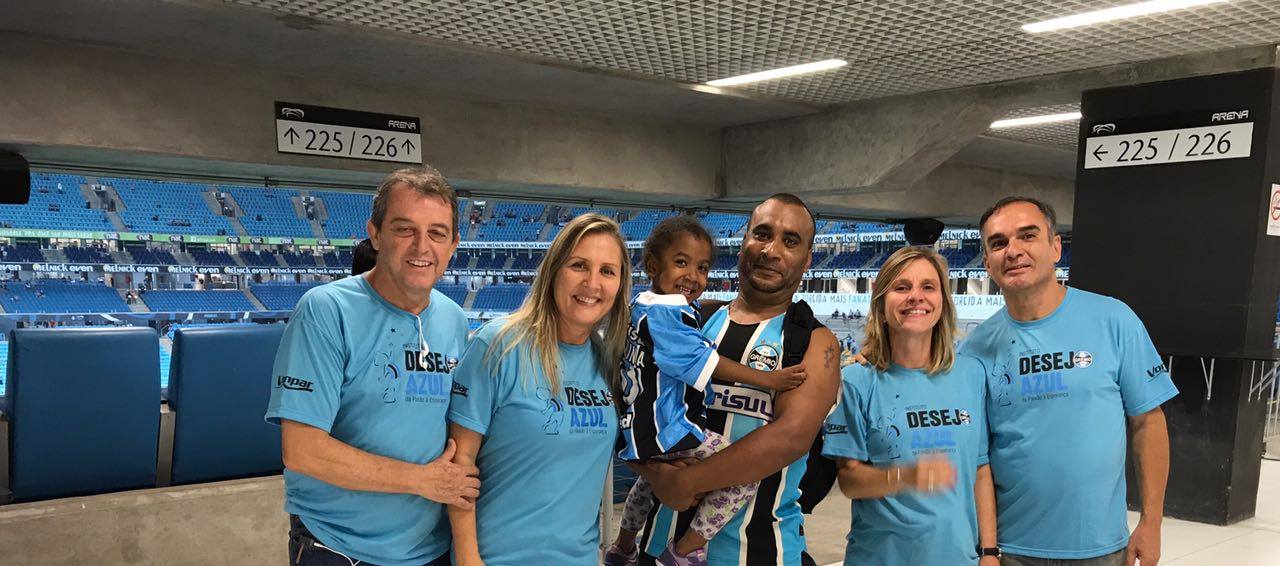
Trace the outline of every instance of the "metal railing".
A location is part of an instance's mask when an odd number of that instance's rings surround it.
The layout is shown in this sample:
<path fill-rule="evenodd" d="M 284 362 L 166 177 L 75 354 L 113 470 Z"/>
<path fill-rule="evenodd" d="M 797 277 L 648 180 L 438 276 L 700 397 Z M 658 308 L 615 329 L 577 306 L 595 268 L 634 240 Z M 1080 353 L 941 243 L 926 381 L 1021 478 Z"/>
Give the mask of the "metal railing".
<path fill-rule="evenodd" d="M 1258 379 L 1251 379 L 1248 393 L 1251 399 L 1255 398 L 1261 400 L 1265 395 L 1265 413 L 1263 443 L 1263 458 L 1280 461 L 1280 379 L 1276 379 L 1280 373 L 1280 363 L 1273 362 L 1269 370 L 1264 362 L 1261 374 Z"/>

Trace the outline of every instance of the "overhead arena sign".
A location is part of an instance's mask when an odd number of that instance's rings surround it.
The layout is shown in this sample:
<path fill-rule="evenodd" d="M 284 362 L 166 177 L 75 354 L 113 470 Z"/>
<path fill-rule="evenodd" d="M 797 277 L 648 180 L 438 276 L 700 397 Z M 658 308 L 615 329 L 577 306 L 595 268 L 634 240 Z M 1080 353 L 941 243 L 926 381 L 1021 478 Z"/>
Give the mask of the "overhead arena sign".
<path fill-rule="evenodd" d="M 348 159 L 373 160 L 417 164 L 422 164 L 421 122 L 418 117 L 401 116 L 275 101 L 275 121 L 278 152 L 293 153 Z"/>

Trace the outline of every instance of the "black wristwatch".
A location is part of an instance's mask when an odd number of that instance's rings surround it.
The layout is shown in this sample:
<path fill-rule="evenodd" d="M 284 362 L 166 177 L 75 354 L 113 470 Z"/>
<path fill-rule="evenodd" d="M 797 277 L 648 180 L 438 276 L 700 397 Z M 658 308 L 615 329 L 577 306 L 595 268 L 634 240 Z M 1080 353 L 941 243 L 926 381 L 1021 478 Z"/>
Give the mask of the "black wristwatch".
<path fill-rule="evenodd" d="M 999 546 L 991 547 L 983 547 L 979 544 L 976 548 L 979 558 L 986 556 L 991 556 L 999 558 L 1002 557 L 1002 551 Z"/>

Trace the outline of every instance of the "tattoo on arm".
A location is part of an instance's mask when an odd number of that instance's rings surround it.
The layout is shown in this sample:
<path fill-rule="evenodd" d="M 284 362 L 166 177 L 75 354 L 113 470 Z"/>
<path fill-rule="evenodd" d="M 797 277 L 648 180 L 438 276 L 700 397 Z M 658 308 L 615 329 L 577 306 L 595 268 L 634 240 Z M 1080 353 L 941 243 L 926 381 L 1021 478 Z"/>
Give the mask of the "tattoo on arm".
<path fill-rule="evenodd" d="M 839 359 L 839 354 L 838 349 L 834 346 L 828 346 L 824 352 L 824 369 L 831 369 L 834 363 L 837 363 Z"/>

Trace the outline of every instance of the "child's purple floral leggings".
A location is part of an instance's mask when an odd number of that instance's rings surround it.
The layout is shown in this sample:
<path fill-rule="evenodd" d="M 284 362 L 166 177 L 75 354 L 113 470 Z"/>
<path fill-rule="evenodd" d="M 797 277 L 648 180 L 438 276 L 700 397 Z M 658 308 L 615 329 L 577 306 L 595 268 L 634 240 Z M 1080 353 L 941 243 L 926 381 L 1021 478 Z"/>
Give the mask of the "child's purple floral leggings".
<path fill-rule="evenodd" d="M 691 528 L 706 540 L 712 540 L 726 524 L 753 499 L 759 486 L 759 481 L 751 484 L 724 488 L 708 493 L 698 505 Z M 653 486 L 642 477 L 637 479 L 627 497 L 620 527 L 626 531 L 637 532 L 641 530 L 652 505 Z M 668 460 L 692 457 L 705 459 L 729 446 L 728 440 L 718 433 L 706 431 L 705 440 L 698 448 L 670 453 L 654 458 L 658 460 Z"/>

